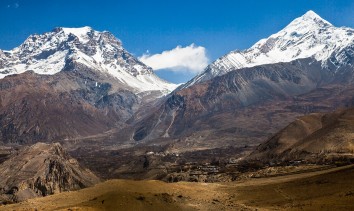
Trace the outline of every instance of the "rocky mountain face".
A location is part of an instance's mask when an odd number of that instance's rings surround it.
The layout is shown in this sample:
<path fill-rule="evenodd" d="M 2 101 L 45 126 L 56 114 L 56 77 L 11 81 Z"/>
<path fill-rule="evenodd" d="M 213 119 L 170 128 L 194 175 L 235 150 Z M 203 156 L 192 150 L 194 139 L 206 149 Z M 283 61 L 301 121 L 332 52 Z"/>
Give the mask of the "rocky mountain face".
<path fill-rule="evenodd" d="M 261 40 L 252 48 L 242 53 L 242 55 L 254 55 L 243 65 L 216 66 L 216 61 L 206 69 L 205 73 L 212 69 L 211 73 L 217 73 L 200 80 L 198 76 L 190 82 L 170 94 L 165 101 L 153 112 L 145 116 L 137 116 L 133 125 L 133 139 L 137 141 L 147 141 L 159 138 L 172 138 L 193 140 L 211 146 L 216 142 L 224 145 L 252 144 L 259 143 L 299 116 L 312 112 L 328 112 L 340 107 L 345 107 L 352 104 L 353 81 L 354 47 L 353 36 L 350 28 L 336 28 L 310 11 L 303 16 L 295 20 L 283 30 L 267 39 L 276 39 L 267 51 L 260 45 L 268 40 Z M 233 58 L 234 64 L 244 61 Z M 292 55 L 294 49 L 298 49 L 298 54 Z M 297 31 L 298 35 L 291 35 L 291 31 Z M 284 57 L 277 57 L 280 53 Z M 224 57 L 217 61 L 225 60 Z M 287 47 L 283 46 L 288 43 Z"/>
<path fill-rule="evenodd" d="M 151 102 L 169 92 L 175 86 L 160 79 L 153 73 L 152 69 L 143 64 L 123 48 L 121 42 L 108 32 L 98 32 L 88 27 L 81 28 L 57 28 L 51 32 L 38 35 L 32 35 L 21 45 L 11 51 L 1 51 L 0 56 L 0 86 L 0 142 L 33 143 L 39 141 L 61 140 L 89 136 L 105 132 L 114 128 L 119 128 L 142 105 Z"/>
<path fill-rule="evenodd" d="M 277 163 L 295 161 L 301 162 L 322 163 L 337 161 L 349 161 L 354 159 L 353 137 L 354 121 L 354 108 L 349 108 L 351 109 L 342 110 L 331 113 L 318 113 L 305 116 L 299 118 L 290 124 L 258 147 L 251 155 L 246 158 L 248 160 L 259 160 L 268 163 Z"/>
<path fill-rule="evenodd" d="M 39 75 L 32 72 L 27 72 L 19 75 L 10 76 L 0 80 L 0 127 L 1 125 L 0 141 L 4 143 L 34 143 L 40 141 L 52 141 L 56 139 L 60 140 L 80 137 L 97 134 L 111 129 L 112 127 L 116 127 L 130 117 L 141 101 L 134 93 L 126 90 L 121 90 L 110 94 L 112 85 L 109 83 L 99 83 L 96 87 L 96 82 L 92 80 L 94 76 L 84 78 L 76 72 L 61 72 L 51 76 L 43 75 Z"/>
<path fill-rule="evenodd" d="M 35 197 L 48 195 L 65 191 L 76 190 L 94 185 L 100 181 L 91 171 L 81 167 L 77 161 L 68 155 L 58 143 L 50 144 L 38 143 L 29 147 L 26 147 L 15 153 L 7 160 L 0 165 L 0 201 L 14 201 L 16 202 Z"/>
<path fill-rule="evenodd" d="M 341 74 L 335 77 L 329 72 L 322 71 L 319 64 L 312 66 L 301 66 L 308 63 L 308 59 L 293 62 L 259 66 L 231 72 L 227 74 L 213 79 L 172 93 L 166 101 L 151 114 L 136 120 L 134 137 L 135 141 L 150 140 L 161 137 L 177 138 L 191 135 L 204 137 L 204 139 L 219 140 L 224 136 L 229 136 L 230 141 L 241 139 L 243 144 L 249 142 L 244 140 L 263 140 L 290 122 L 294 117 L 317 111 L 330 111 L 338 107 L 344 107 L 352 103 L 353 74 L 348 72 L 344 78 Z"/>
<path fill-rule="evenodd" d="M 352 55 L 348 57 L 348 51 L 351 52 L 354 40 L 354 30 L 346 27 L 336 27 L 316 14 L 312 11 L 308 11 L 307 13 L 293 21 L 279 32 L 257 42 L 250 48 L 243 51 L 233 51 L 218 59 L 211 64 L 200 74 L 181 87 L 186 87 L 202 82 L 238 69 L 257 66 L 265 64 L 272 64 L 282 62 L 288 62 L 305 58 L 312 58 L 321 63 L 322 67 L 327 68 L 334 68 L 334 72 L 337 67 L 347 64 Z"/>

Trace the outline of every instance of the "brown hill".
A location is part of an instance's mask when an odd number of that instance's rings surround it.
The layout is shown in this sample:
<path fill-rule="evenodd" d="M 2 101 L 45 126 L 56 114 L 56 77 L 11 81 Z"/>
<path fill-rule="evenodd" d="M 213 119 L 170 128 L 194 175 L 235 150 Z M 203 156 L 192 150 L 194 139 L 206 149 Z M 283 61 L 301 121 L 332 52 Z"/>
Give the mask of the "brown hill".
<path fill-rule="evenodd" d="M 349 160 L 354 159 L 354 137 L 353 133 L 354 129 L 354 109 L 352 108 L 331 113 L 313 114 L 299 118 L 290 124 L 272 137 L 267 142 L 263 143 L 250 155 L 248 159 L 257 159 L 265 161 L 265 160 L 275 162 L 295 160 L 303 160 L 307 162 L 326 162 L 334 160 L 351 161 Z"/>
<path fill-rule="evenodd" d="M 93 185 L 99 182 L 99 179 L 90 171 L 81 167 L 77 161 L 69 156 L 62 148 L 60 144 L 57 143 L 51 144 L 38 143 L 29 147 L 25 147 L 13 155 L 7 160 L 0 165 L 0 201 L 21 201 L 28 198 L 43 196 L 70 190 L 76 190 Z"/>

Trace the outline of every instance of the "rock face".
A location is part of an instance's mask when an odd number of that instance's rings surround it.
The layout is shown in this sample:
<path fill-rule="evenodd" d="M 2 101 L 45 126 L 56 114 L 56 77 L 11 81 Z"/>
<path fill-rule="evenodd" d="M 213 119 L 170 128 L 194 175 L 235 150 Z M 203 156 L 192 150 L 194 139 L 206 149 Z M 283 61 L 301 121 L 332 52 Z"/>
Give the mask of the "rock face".
<path fill-rule="evenodd" d="M 76 190 L 94 185 L 100 181 L 92 172 L 87 169 L 82 168 L 75 159 L 71 158 L 63 149 L 60 144 L 56 143 L 52 144 L 37 143 L 37 144 L 25 148 L 13 155 L 7 160 L 0 165 L 0 171 L 2 172 L 0 176 L 0 189 L 1 193 L 0 197 L 8 201 L 22 201 L 28 198 L 40 196 L 44 196 L 70 190 Z"/>
<path fill-rule="evenodd" d="M 108 83 L 99 83 L 96 87 L 96 82 L 92 81 L 92 78 L 83 78 L 75 73 L 69 72 L 60 72 L 53 76 L 39 75 L 32 72 L 28 72 L 14 76 L 10 76 L 0 80 L 0 141 L 7 143 L 34 143 L 39 141 L 43 142 L 64 139 L 76 138 L 101 133 L 119 125 L 119 123 L 130 117 L 142 101 L 132 92 L 125 90 L 118 91 L 111 93 L 112 85 Z"/>
<path fill-rule="evenodd" d="M 352 132 L 354 128 L 354 108 L 344 110 L 331 113 L 321 113 L 313 114 L 299 118 L 280 131 L 264 143 L 261 144 L 246 160 L 260 160 L 264 162 L 287 162 L 296 160 L 303 162 L 319 163 L 332 162 L 333 160 L 346 161 L 354 160 L 354 141 Z"/>

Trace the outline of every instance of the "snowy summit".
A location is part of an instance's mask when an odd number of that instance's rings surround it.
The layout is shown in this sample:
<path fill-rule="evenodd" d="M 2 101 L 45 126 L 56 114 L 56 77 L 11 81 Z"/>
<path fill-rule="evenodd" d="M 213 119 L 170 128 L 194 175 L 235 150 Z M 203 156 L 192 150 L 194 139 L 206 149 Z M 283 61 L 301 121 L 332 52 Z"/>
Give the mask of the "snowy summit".
<path fill-rule="evenodd" d="M 136 93 L 155 90 L 167 93 L 173 90 L 177 86 L 161 79 L 155 75 L 151 68 L 142 63 L 123 48 L 120 40 L 114 37 L 114 35 L 107 31 L 101 32 L 96 31 L 87 26 L 79 28 L 56 28 L 52 31 L 39 35 L 35 34 L 28 37 L 24 43 L 10 51 L 0 51 L 0 78 L 10 75 L 22 73 L 31 70 L 38 74 L 43 74 L 52 75 L 64 70 L 67 65 L 73 62 L 78 63 L 89 69 L 112 77 L 118 80 L 127 86 L 133 88 Z"/>
<path fill-rule="evenodd" d="M 297 59 L 314 57 L 317 61 L 321 61 L 323 66 L 327 65 L 327 59 L 349 45 L 354 43 L 354 30 L 346 27 L 336 27 L 327 21 L 323 19 L 313 11 L 308 11 L 306 14 L 294 20 L 282 30 L 265 39 L 261 39 L 250 48 L 243 51 L 233 51 L 226 55 L 218 59 L 211 64 L 200 74 L 186 84 L 185 88 L 193 84 L 208 80 L 217 76 L 223 75 L 233 70 L 238 69 L 266 64 L 270 64 L 282 62 L 289 62 Z M 341 62 L 340 58 L 337 59 Z"/>

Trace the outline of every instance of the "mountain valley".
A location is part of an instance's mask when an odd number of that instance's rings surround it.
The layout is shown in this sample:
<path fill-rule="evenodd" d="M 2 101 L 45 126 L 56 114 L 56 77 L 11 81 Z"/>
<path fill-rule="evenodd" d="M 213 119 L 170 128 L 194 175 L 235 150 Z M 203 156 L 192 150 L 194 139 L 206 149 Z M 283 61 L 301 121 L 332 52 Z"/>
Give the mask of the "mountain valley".
<path fill-rule="evenodd" d="M 352 209 L 351 199 L 354 186 L 349 178 L 353 175 L 354 71 L 354 30 L 347 27 L 337 27 L 310 11 L 293 21 L 282 30 L 256 43 L 248 49 L 233 51 L 211 63 L 199 74 L 186 83 L 178 86 L 159 78 L 153 70 L 123 48 L 122 42 L 107 31 L 99 32 L 90 27 L 72 28 L 56 28 L 49 32 L 29 36 L 20 46 L 8 51 L 0 50 L 0 173 L 0 209 L 36 210 L 110 210 L 118 207 L 122 209 L 173 210 L 230 210 L 275 210 Z M 15 202 L 19 204 L 2 206 Z"/>

